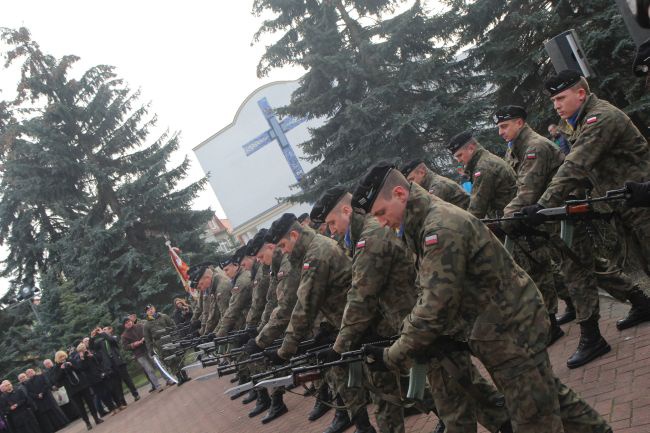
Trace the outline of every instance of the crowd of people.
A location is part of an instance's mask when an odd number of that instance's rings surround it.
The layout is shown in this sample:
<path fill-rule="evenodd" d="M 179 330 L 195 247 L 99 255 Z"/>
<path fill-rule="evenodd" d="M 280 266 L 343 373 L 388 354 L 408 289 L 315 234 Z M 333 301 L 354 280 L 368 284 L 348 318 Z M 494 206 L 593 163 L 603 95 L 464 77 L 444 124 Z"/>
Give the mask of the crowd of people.
<path fill-rule="evenodd" d="M 0 431 L 6 430 L 13 433 L 52 433 L 66 426 L 71 419 L 82 418 L 88 430 L 92 430 L 91 417 L 95 424 L 102 424 L 107 414 L 112 416 L 128 408 L 123 389 L 124 384 L 137 402 L 140 395 L 127 369 L 127 362 L 122 354 L 122 350 L 130 352 L 142 369 L 151 386 L 148 392 L 163 392 L 165 387 L 177 383 L 163 375 L 166 385 L 161 384 L 156 372 L 158 368 L 152 359 L 154 347 L 152 339 L 147 344 L 147 329 L 155 327 L 154 323 L 163 317 L 170 320 L 166 315 L 156 312 L 154 306 L 148 305 L 143 319 L 139 320 L 136 314 L 131 314 L 123 318 L 122 323 L 124 329 L 122 335 L 115 335 L 113 326 L 95 327 L 87 336 L 80 339 L 65 350 L 57 351 L 52 359 L 44 359 L 39 369 L 30 368 L 17 376 L 18 383 L 12 384 L 11 380 L 4 380 L 0 385 Z M 185 299 L 174 299 L 174 322 L 165 322 L 168 326 L 183 325 L 188 322 L 192 314 L 191 308 Z"/>
<path fill-rule="evenodd" d="M 526 121 L 528 114 L 524 107 L 509 105 L 498 109 L 491 120 L 508 149 L 505 159 L 490 153 L 469 130 L 453 137 L 446 146 L 472 183 L 470 195 L 454 181 L 434 172 L 422 158 L 397 167 L 388 161 L 375 164 L 355 188 L 332 187 L 315 203 L 308 217 L 284 214 L 221 264 L 203 263 L 190 268 L 191 283 L 202 293 L 192 319 L 203 335 L 236 335 L 245 355 L 237 355 L 232 362 L 263 352 L 265 362 L 235 364 L 241 391 L 253 375 L 271 366 L 287 364 L 311 336 L 313 344 L 334 343 L 316 353 L 319 364 L 337 361 L 316 384 L 317 402 L 308 419 L 323 417 L 333 400 L 337 409 L 327 433 L 340 433 L 353 424 L 358 433 L 374 433 L 365 405 L 374 400 L 376 422 L 381 432 L 404 432 L 403 386 L 398 378 L 415 364 L 425 364 L 432 407 L 440 420 L 435 432 L 476 432 L 478 422 L 492 432 L 559 433 L 563 431 L 612 432 L 604 418 L 554 375 L 546 348 L 565 335 L 560 325 L 577 320 L 581 339 L 566 366 L 577 369 L 611 350 L 599 330 L 599 287 L 632 307 L 616 325 L 620 331 L 650 320 L 650 297 L 625 273 L 616 257 L 601 257 L 591 225 L 601 212 L 596 203 L 612 211 L 640 270 L 650 276 L 650 172 L 650 149 L 645 138 L 623 112 L 592 93 L 586 79 L 574 71 L 563 71 L 545 82 L 546 89 L 562 123 L 549 129 L 556 143 L 537 133 Z M 250 418 L 269 410 L 262 423 L 270 422 L 287 412 L 282 387 L 262 388 L 250 390 L 243 403 L 255 402 Z M 571 215 L 572 238 L 557 235 L 559 223 L 547 221 L 545 210 L 554 208 L 553 215 L 567 214 L 567 200 L 604 196 L 611 190 L 624 191 L 599 202 L 583 202 L 581 212 L 589 212 L 589 219 Z M 348 370 L 340 355 L 361 346 L 365 354 L 365 390 L 347 387 Z M 474 355 L 486 368 L 494 384 L 483 378 L 470 359 Z M 564 313 L 558 313 L 558 298 L 568 306 Z M 388 347 L 371 344 L 376 341 L 393 341 Z M 231 395 L 238 399 L 247 391 Z"/>

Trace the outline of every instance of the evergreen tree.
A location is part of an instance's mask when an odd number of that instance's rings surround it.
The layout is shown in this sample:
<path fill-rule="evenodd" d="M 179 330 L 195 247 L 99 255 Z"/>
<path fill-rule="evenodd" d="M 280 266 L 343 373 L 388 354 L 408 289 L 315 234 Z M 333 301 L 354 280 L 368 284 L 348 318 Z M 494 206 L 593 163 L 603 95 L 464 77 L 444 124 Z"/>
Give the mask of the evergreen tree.
<path fill-rule="evenodd" d="M 426 156 L 438 166 L 448 168 L 451 161 L 448 152 L 441 147 L 450 137 L 464 129 L 475 119 L 486 115 L 475 101 L 481 98 L 482 82 L 460 69 L 462 65 L 453 58 L 453 52 L 436 42 L 439 31 L 437 21 L 428 15 L 418 0 L 405 11 L 386 19 L 383 15 L 392 14 L 401 1 L 387 0 L 357 1 L 345 0 L 255 0 L 254 13 L 270 12 L 275 14 L 274 18 L 264 22 L 257 34 L 282 32 L 277 42 L 268 47 L 258 66 L 258 74 L 263 75 L 273 68 L 289 64 L 302 66 L 307 70 L 291 100 L 281 113 L 295 116 L 324 117 L 328 119 L 324 125 L 313 130 L 311 139 L 302 145 L 310 161 L 322 161 L 299 182 L 302 190 L 290 198 L 299 201 L 313 201 L 328 187 L 341 182 L 350 185 L 374 162 L 384 158 L 406 160 L 419 156 Z"/>
<path fill-rule="evenodd" d="M 86 334 L 92 326 L 117 319 L 126 313 L 140 312 L 146 303 L 153 302 L 164 310 L 170 309 L 172 297 L 180 295 L 182 288 L 170 263 L 164 241 L 168 238 L 183 249 L 186 261 L 209 254 L 211 249 L 201 238 L 204 227 L 212 214 L 211 210 L 193 211 L 189 205 L 206 183 L 206 178 L 180 189 L 179 182 L 185 177 L 189 163 L 187 159 L 178 166 L 168 169 L 169 156 L 178 148 L 179 134 L 164 133 L 148 145 L 150 132 L 157 119 L 148 115 L 148 106 L 138 104 L 138 92 L 131 91 L 116 74 L 113 67 L 101 65 L 92 67 L 77 78 L 71 77 L 71 70 L 78 58 L 71 55 L 58 59 L 43 52 L 25 29 L 16 30 L 2 29 L 2 39 L 10 48 L 5 54 L 8 66 L 20 62 L 21 72 L 17 99 L 3 104 L 0 119 L 1 156 L 3 169 L 0 185 L 0 236 L 10 252 L 2 267 L 2 276 L 12 278 L 14 289 L 26 285 L 39 284 L 43 290 L 42 319 L 50 334 L 34 332 L 33 337 L 45 344 L 52 341 L 56 344 L 71 343 L 70 338 Z"/>

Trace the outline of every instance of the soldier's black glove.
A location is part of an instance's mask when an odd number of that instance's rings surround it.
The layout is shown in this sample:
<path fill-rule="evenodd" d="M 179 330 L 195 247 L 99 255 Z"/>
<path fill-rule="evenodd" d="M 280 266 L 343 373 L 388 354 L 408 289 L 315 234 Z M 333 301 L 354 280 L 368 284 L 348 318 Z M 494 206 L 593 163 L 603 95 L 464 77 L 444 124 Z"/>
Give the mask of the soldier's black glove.
<path fill-rule="evenodd" d="M 545 218 L 543 215 L 539 215 L 537 212 L 545 208 L 537 203 L 532 205 L 526 206 L 521 209 L 521 213 L 525 214 L 528 218 L 527 223 L 534 226 L 539 225 L 545 222 Z"/>
<path fill-rule="evenodd" d="M 319 363 L 327 363 L 339 360 L 342 356 L 330 347 L 321 350 L 316 353 L 316 358 Z"/>
<path fill-rule="evenodd" d="M 269 361 L 272 365 L 281 365 L 286 363 L 287 361 L 279 356 L 278 353 L 278 349 L 267 349 L 264 351 L 264 355 Z"/>
<path fill-rule="evenodd" d="M 318 330 L 315 334 L 313 338 L 314 342 L 316 346 L 332 343 L 334 341 L 337 331 L 337 329 L 330 324 L 326 322 L 321 322 Z"/>
<path fill-rule="evenodd" d="M 650 182 L 641 183 L 629 181 L 625 182 L 626 196 L 625 204 L 630 207 L 650 207 Z"/>
<path fill-rule="evenodd" d="M 248 354 L 251 355 L 262 352 L 264 350 L 258 346 L 255 340 L 255 338 L 250 338 L 245 344 L 243 347 L 243 351 Z"/>
<path fill-rule="evenodd" d="M 384 361 L 384 353 L 385 347 L 370 345 L 364 345 L 364 353 L 366 356 L 366 361 L 368 368 L 372 371 L 390 371 Z"/>

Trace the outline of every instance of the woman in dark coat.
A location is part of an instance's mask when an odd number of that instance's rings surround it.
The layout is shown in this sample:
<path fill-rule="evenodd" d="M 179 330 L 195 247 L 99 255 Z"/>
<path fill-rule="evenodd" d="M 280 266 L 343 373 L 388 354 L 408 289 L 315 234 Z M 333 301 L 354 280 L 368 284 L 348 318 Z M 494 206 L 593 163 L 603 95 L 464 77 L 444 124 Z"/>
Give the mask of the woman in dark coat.
<path fill-rule="evenodd" d="M 58 351 L 55 356 L 55 380 L 57 384 L 62 384 L 65 388 L 69 398 L 75 405 L 79 414 L 86 424 L 87 429 L 91 431 L 92 427 L 84 407 L 85 402 L 96 424 L 100 424 L 104 422 L 98 417 L 97 413 L 90 390 L 88 381 L 80 367 L 80 361 L 76 357 L 69 361 L 67 353 L 63 351 Z"/>
<path fill-rule="evenodd" d="M 178 327 L 186 324 L 190 322 L 193 314 L 192 310 L 190 306 L 184 299 L 180 298 L 176 298 L 174 301 L 174 307 L 175 309 L 172 315 L 172 318 Z"/>
<path fill-rule="evenodd" d="M 3 381 L 0 387 L 1 391 L 0 400 L 0 413 L 4 414 L 7 418 L 11 431 L 23 433 L 42 433 L 34 412 L 35 407 L 34 404 L 23 389 L 14 389 L 12 384 L 8 381 Z"/>
<path fill-rule="evenodd" d="M 110 391 L 108 380 L 110 375 L 103 366 L 101 355 L 87 348 L 82 342 L 77 347 L 77 353 L 79 357 L 81 369 L 85 374 L 90 386 L 94 392 L 113 415 L 117 413 L 117 405 Z"/>
<path fill-rule="evenodd" d="M 28 395 L 36 405 L 36 416 L 43 432 L 54 432 L 62 428 L 69 423 L 67 418 L 59 407 L 51 392 L 52 385 L 48 379 L 44 374 L 36 374 L 33 369 L 28 369 L 26 373 L 29 379 L 23 383 Z"/>

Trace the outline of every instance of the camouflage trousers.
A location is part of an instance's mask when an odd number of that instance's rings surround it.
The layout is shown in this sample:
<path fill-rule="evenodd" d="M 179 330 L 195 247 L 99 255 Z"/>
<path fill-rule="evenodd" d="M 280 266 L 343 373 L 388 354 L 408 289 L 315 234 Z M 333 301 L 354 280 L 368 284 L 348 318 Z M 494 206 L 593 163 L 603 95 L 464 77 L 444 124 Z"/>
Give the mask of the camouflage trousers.
<path fill-rule="evenodd" d="M 513 256 L 518 265 L 524 269 L 536 285 L 541 293 L 549 314 L 556 314 L 558 310 L 558 295 L 556 291 L 555 280 L 553 276 L 553 268 L 551 256 L 548 246 L 540 245 L 543 240 L 534 240 L 539 244 L 530 246 L 525 238 L 518 239 L 513 251 Z"/>
<path fill-rule="evenodd" d="M 628 299 L 628 294 L 634 287 L 633 281 L 620 269 L 610 266 L 602 272 L 596 273 L 596 263 L 597 259 L 593 242 L 583 224 L 579 223 L 575 225 L 571 249 L 580 259 L 582 264 L 577 263 L 569 257 L 563 257 L 562 270 L 570 296 L 576 309 L 577 323 L 583 322 L 591 318 L 600 319 L 598 288 L 605 290 L 617 300 L 625 303 Z"/>
<path fill-rule="evenodd" d="M 339 394 L 344 402 L 351 419 L 358 411 L 366 406 L 368 401 L 367 397 L 367 393 L 365 389 L 353 388 L 348 387 L 348 368 L 338 366 L 328 369 L 325 375 L 325 380 L 328 384 L 334 395 Z"/>
<path fill-rule="evenodd" d="M 497 341 L 478 341 L 474 340 L 469 343 L 472 351 L 485 365 L 499 390 L 504 393 L 514 432 L 522 433 L 612 433 L 611 429 L 602 417 L 572 390 L 561 382 L 553 373 L 548 354 L 545 350 L 535 355 L 529 354 L 527 350 L 507 340 Z"/>
<path fill-rule="evenodd" d="M 470 383 L 484 396 L 486 401 L 478 401 L 469 394 L 459 382 L 458 378 L 451 377 L 438 361 L 434 360 L 429 364 L 428 379 L 439 418 L 444 422 L 448 433 L 475 433 L 477 429 L 477 421 L 491 432 L 498 432 L 500 427 L 510 418 L 505 407 L 499 407 L 496 403 L 502 396 L 478 371 L 472 362 L 469 353 L 465 351 L 453 351 L 446 355 L 467 377 L 459 381 Z M 488 400 L 495 403 L 492 405 L 486 404 Z"/>
<path fill-rule="evenodd" d="M 650 209 L 646 208 L 631 208 L 624 211 L 621 216 L 622 224 L 626 237 L 628 249 L 628 254 L 633 255 L 636 263 L 647 276 L 650 276 Z"/>
<path fill-rule="evenodd" d="M 405 433 L 404 418 L 404 410 L 400 403 L 402 396 L 398 373 L 392 372 L 372 372 L 368 370 L 364 362 L 364 375 L 370 394 L 371 399 L 375 406 L 374 414 L 380 433 Z"/>

